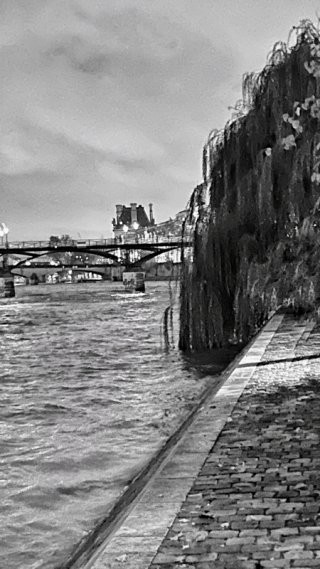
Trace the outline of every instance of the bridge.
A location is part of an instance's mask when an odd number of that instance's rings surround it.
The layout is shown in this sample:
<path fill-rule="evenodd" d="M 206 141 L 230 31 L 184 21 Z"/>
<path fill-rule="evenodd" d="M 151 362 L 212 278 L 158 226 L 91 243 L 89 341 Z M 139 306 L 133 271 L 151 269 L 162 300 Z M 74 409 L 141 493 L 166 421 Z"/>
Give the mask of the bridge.
<path fill-rule="evenodd" d="M 65 242 L 39 241 L 28 241 L 8 242 L 0 245 L 0 258 L 2 257 L 2 268 L 0 265 L 0 277 L 4 277 L 8 284 L 12 281 L 13 288 L 13 276 L 19 268 L 35 269 L 38 267 L 43 269 L 58 270 L 69 268 L 77 270 L 88 271 L 105 275 L 110 266 L 121 267 L 126 271 L 138 271 L 142 265 L 160 255 L 192 246 L 190 241 L 181 239 L 164 239 L 159 242 L 156 238 L 152 241 L 119 242 L 119 239 L 105 239 L 69 240 Z M 66 262 L 59 260 L 59 253 L 78 253 L 73 260 Z M 103 262 L 85 262 L 84 255 L 93 255 L 106 260 Z M 56 257 L 58 261 L 44 262 L 39 259 L 48 254 L 52 260 Z M 18 256 L 19 259 L 12 260 L 12 256 Z M 14 294 L 5 294 L 12 297 Z"/>
<path fill-rule="evenodd" d="M 23 241 L 6 243 L 6 245 L 0 245 L 0 256 L 4 257 L 10 255 L 26 256 L 27 258 L 20 261 L 14 265 L 8 266 L 20 266 L 26 263 L 28 260 L 40 257 L 44 255 L 71 252 L 75 252 L 94 255 L 108 259 L 110 263 L 122 266 L 128 269 L 133 269 L 161 254 L 174 250 L 192 246 L 189 241 L 179 240 L 166 240 L 150 242 L 129 242 L 121 243 L 113 239 L 89 239 L 87 240 L 68 240 L 68 242 L 55 244 L 49 241 Z M 135 259 L 132 259 L 133 255 L 129 255 L 134 251 L 145 252 L 145 255 L 140 256 L 134 255 Z"/>

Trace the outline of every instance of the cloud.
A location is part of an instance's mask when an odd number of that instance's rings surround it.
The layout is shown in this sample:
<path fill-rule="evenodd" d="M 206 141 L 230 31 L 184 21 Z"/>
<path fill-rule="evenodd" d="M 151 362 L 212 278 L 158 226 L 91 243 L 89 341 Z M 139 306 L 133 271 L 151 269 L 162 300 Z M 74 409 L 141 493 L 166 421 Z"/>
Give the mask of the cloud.
<path fill-rule="evenodd" d="M 27 186 L 30 203 L 40 203 L 55 218 L 63 218 L 65 211 L 69 211 L 67 223 L 78 214 L 85 218 L 85 208 L 95 194 L 98 211 L 100 196 L 107 193 L 109 209 L 113 209 L 118 194 L 124 202 L 160 199 L 162 220 L 184 206 L 195 183 L 199 167 L 194 156 L 207 128 L 209 92 L 199 91 L 203 73 L 219 84 L 226 82 L 234 64 L 232 54 L 219 51 L 206 38 L 185 30 L 178 24 L 159 14 L 156 18 L 142 10 L 129 6 L 96 4 L 74 2 L 62 10 L 62 2 L 42 2 L 31 2 L 27 10 L 24 2 L 15 2 L 15 11 L 6 7 L 6 41 L 2 48 L 1 72 L 6 78 L 6 89 L 2 88 L 1 96 L 6 112 L 2 125 L 0 171 L 6 178 L 6 188 L 10 183 L 15 195 L 15 209 L 23 212 L 25 207 L 25 190 Z M 32 229 L 38 222 L 39 206 L 27 209 Z M 79 204 L 72 215 L 67 204 L 78 197 Z M 165 194 L 174 190 L 165 206 Z M 203 130 L 195 126 L 203 120 Z M 198 138 L 191 143 L 196 129 Z"/>
<path fill-rule="evenodd" d="M 91 232 L 92 236 L 110 233 L 110 225 L 116 203 L 153 203 L 157 219 L 163 220 L 185 207 L 194 186 L 201 180 L 201 147 L 212 127 L 222 127 L 229 116 L 228 108 L 240 97 L 241 76 L 243 72 L 262 65 L 275 35 L 277 40 L 290 26 L 287 18 L 289 6 L 291 19 L 301 11 L 299 0 L 284 0 L 280 5 L 273 0 L 263 4 L 247 0 L 240 3 L 229 0 L 200 0 L 196 3 L 188 0 L 161 0 L 155 3 L 148 0 L 71 0 L 2 0 L 0 8 L 0 100 L 3 111 L 0 123 L 0 179 L 3 189 L 2 215 L 17 239 L 43 237 L 63 227 L 63 233 Z M 280 18 L 274 18 L 275 5 Z M 310 8 L 314 0 L 305 0 Z"/>

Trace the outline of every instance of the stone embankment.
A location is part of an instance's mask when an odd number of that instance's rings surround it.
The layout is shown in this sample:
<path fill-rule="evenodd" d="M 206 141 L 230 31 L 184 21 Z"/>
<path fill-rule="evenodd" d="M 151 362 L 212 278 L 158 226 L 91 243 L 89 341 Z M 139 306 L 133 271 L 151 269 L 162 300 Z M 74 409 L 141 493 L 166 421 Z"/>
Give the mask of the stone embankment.
<path fill-rule="evenodd" d="M 320 568 L 320 328 L 316 322 L 296 319 L 287 315 L 276 315 L 259 334 L 238 364 L 231 372 L 220 390 L 206 402 L 167 459 L 132 506 L 129 513 L 85 569 L 203 569 Z"/>

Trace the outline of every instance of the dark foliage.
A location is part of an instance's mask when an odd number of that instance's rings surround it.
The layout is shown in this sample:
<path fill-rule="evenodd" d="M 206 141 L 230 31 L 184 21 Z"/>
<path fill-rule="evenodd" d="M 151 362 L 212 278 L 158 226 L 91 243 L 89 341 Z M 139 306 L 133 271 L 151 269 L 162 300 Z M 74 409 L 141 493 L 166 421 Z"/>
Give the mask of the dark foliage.
<path fill-rule="evenodd" d="M 296 42 L 293 48 L 278 42 L 269 56 L 267 65 L 260 74 L 247 74 L 243 81 L 243 101 L 235 107 L 233 117 L 222 132 L 212 131 L 203 150 L 203 183 L 194 190 L 189 203 L 185 234 L 192 235 L 193 249 L 184 255 L 181 279 L 180 326 L 180 349 L 200 351 L 225 345 L 231 341 L 245 341 L 265 320 L 272 309 L 285 302 L 308 306 L 315 300 L 314 288 L 318 286 L 308 266 L 308 257 L 316 252 L 318 204 L 320 177 L 320 63 L 319 32 L 310 21 L 302 21 L 299 27 L 295 28 Z"/>

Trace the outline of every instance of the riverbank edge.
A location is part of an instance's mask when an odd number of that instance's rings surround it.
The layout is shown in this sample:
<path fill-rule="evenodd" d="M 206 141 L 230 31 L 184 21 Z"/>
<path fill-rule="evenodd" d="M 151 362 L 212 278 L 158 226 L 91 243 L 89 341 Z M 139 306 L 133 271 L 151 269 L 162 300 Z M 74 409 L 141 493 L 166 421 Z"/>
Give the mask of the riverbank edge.
<path fill-rule="evenodd" d="M 105 547 L 106 542 L 122 523 L 135 503 L 139 498 L 146 485 L 160 468 L 183 436 L 207 400 L 215 396 L 241 361 L 245 356 L 264 329 L 267 324 L 271 321 L 276 311 L 271 312 L 268 319 L 264 324 L 252 337 L 246 345 L 236 356 L 221 374 L 217 382 L 205 388 L 194 408 L 188 414 L 181 424 L 167 440 L 159 450 L 133 479 L 109 511 L 81 541 L 76 546 L 66 562 L 55 569 L 82 569 L 91 566 L 93 559 L 99 557 L 99 550 Z"/>

